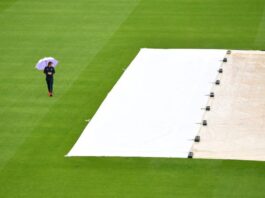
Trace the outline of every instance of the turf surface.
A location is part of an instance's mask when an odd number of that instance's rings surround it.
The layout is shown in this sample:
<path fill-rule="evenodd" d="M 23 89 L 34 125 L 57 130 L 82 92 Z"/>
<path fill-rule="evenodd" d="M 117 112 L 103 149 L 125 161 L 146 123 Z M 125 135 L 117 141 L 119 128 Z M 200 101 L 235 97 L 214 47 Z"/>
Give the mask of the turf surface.
<path fill-rule="evenodd" d="M 0 0 L 0 7 L 0 114 L 0 197 L 154 197 L 265 197 L 265 162 L 209 160 L 167 159 L 135 158 L 65 158 L 64 156 L 71 148 L 87 124 L 85 120 L 91 118 L 107 94 L 121 75 L 123 71 L 142 47 L 159 48 L 213 48 L 236 49 L 265 49 L 265 0 L 104 0 L 63 0 L 48 0 L 44 1 L 24 0 Z M 60 61 L 55 78 L 55 97 L 48 98 L 43 74 L 34 69 L 35 62 L 44 56 L 54 56 Z"/>

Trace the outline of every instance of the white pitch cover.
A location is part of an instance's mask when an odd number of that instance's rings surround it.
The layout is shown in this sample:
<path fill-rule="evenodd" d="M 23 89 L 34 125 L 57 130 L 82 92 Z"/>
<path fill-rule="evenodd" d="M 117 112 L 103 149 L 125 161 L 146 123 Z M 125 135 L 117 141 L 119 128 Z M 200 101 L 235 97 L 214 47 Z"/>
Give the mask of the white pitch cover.
<path fill-rule="evenodd" d="M 200 123 L 204 112 L 202 109 L 207 103 L 209 94 L 217 75 L 217 71 L 220 66 L 227 50 L 218 50 L 176 49 L 142 49 L 129 66 L 105 99 L 96 113 L 76 143 L 67 156 L 117 156 L 140 157 L 186 157 L 191 149 L 194 138 L 199 131 Z"/>

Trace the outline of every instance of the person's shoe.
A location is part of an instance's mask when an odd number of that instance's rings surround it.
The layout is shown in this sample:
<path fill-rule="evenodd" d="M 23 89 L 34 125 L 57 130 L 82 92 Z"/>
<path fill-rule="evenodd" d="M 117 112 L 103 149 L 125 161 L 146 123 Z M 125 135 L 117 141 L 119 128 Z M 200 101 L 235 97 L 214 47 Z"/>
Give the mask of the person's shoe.
<path fill-rule="evenodd" d="M 51 96 L 51 94 L 52 93 L 48 92 L 48 96 Z"/>
<path fill-rule="evenodd" d="M 51 91 L 50 93 L 50 97 L 54 96 L 53 95 Z"/>

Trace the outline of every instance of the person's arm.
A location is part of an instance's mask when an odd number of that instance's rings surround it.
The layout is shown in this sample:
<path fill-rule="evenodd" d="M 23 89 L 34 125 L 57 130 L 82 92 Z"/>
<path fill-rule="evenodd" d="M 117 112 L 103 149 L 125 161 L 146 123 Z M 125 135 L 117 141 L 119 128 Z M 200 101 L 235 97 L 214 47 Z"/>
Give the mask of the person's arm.
<path fill-rule="evenodd" d="M 55 74 L 55 69 L 53 67 L 53 74 Z"/>

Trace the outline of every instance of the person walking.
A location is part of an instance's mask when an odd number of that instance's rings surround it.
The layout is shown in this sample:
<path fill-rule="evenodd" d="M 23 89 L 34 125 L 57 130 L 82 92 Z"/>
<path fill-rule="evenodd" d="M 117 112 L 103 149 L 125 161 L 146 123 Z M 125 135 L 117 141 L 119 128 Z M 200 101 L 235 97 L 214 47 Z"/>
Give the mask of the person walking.
<path fill-rule="evenodd" d="M 48 62 L 48 64 L 44 69 L 44 73 L 46 76 L 46 81 L 48 89 L 48 94 L 50 97 L 53 96 L 53 83 L 54 79 L 53 77 L 55 73 L 55 70 L 52 64 L 53 64 L 52 62 Z"/>

